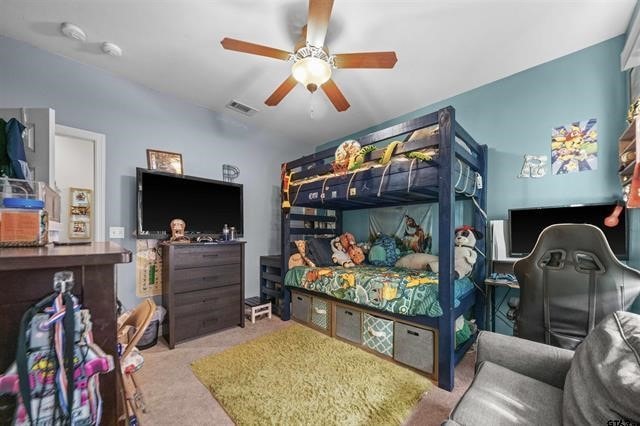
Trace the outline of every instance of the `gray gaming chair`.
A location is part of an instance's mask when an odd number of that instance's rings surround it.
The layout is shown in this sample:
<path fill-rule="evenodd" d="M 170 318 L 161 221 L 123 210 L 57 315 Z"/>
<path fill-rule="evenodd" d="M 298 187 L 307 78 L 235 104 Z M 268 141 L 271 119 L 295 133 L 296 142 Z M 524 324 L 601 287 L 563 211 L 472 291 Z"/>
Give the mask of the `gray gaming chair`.
<path fill-rule="evenodd" d="M 531 254 L 515 263 L 514 268 L 515 275 L 520 285 L 520 300 L 517 318 L 518 337 L 569 349 L 575 349 L 600 320 L 610 313 L 640 308 L 640 272 L 624 265 L 615 257 L 602 231 L 595 226 L 584 224 L 559 224 L 547 227 L 540 235 Z"/>

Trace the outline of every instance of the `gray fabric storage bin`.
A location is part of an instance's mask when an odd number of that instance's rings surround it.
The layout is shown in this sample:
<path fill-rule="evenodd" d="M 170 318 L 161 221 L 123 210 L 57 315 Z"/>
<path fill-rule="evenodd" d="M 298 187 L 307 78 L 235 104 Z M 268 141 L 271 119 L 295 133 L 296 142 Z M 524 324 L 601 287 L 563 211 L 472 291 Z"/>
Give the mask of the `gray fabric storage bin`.
<path fill-rule="evenodd" d="M 292 316 L 299 321 L 307 323 L 310 322 L 311 306 L 311 297 L 298 293 L 292 293 Z"/>
<path fill-rule="evenodd" d="M 395 324 L 394 343 L 394 359 L 399 362 L 424 372 L 432 374 L 434 371 L 434 335 L 433 331 L 420 328 L 396 322 Z"/>
<path fill-rule="evenodd" d="M 340 305 L 335 306 L 336 311 L 335 320 L 336 318 L 335 331 L 337 336 L 355 343 L 361 344 L 361 315 L 360 311 L 352 309 L 348 307 Z"/>

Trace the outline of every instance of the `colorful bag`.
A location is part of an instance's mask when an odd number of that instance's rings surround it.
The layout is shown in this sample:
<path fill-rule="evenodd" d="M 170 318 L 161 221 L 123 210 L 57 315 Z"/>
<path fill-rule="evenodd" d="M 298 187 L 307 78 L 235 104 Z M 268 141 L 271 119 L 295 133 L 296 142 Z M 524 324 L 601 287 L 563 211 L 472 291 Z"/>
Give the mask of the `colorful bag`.
<path fill-rule="evenodd" d="M 369 263 L 375 266 L 394 266 L 399 256 L 399 251 L 397 248 L 395 239 L 389 236 L 382 234 L 380 234 L 372 245 L 368 257 Z"/>
<path fill-rule="evenodd" d="M 98 374 L 114 370 L 113 357 L 104 353 L 93 341 L 91 320 L 89 311 L 81 308 L 77 300 L 70 292 L 73 285 L 73 274 L 69 272 L 59 272 L 54 275 L 54 286 L 57 292 L 48 296 L 33 306 L 24 314 L 21 322 L 15 361 L 4 375 L 0 375 L 0 394 L 10 393 L 18 395 L 18 403 L 14 418 L 14 425 L 99 425 L 102 413 L 102 402 L 99 390 Z M 74 315 L 67 315 L 69 309 Z"/>

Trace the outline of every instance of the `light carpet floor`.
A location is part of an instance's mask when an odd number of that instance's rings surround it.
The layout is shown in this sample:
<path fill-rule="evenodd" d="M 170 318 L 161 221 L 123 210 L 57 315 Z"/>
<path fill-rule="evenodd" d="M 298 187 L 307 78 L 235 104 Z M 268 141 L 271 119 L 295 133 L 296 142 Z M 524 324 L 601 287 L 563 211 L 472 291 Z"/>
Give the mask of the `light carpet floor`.
<path fill-rule="evenodd" d="M 245 328 L 234 328 L 177 345 L 175 349 L 169 350 L 162 340 L 153 348 L 143 351 L 146 363 L 137 375 L 147 403 L 147 413 L 141 416 L 141 421 L 144 426 L 185 424 L 192 425 L 234 425 L 233 421 L 206 388 L 198 380 L 191 370 L 190 364 L 205 356 L 222 352 L 229 348 L 295 324 L 291 321 L 285 323 L 276 317 L 270 319 L 258 320 L 254 326 L 249 321 Z M 468 353 L 456 369 L 456 385 L 453 392 L 446 392 L 434 386 L 427 393 L 414 407 L 404 425 L 440 425 L 458 400 L 470 384 L 473 377 L 473 367 L 476 354 Z M 309 419 L 309 424 L 314 424 L 313 419 Z"/>
<path fill-rule="evenodd" d="M 221 353 L 202 358 L 192 363 L 192 369 L 201 382 L 206 386 L 234 420 L 241 425 L 278 425 L 305 424 L 311 419 L 318 425 L 398 425 L 404 421 L 414 405 L 431 386 L 431 382 L 423 376 L 348 344 L 297 324 L 229 349 Z"/>

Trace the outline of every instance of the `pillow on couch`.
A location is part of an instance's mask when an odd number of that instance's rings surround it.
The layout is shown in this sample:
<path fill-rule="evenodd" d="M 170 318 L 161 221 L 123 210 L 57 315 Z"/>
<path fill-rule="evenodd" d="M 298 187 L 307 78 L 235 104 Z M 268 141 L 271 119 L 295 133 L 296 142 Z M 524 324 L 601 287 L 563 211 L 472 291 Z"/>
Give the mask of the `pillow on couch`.
<path fill-rule="evenodd" d="M 563 424 L 611 424 L 612 420 L 621 421 L 617 424 L 627 424 L 623 421 L 640 422 L 640 315 L 620 311 L 606 317 L 592 330 L 576 350 L 564 386 L 563 409 Z"/>
<path fill-rule="evenodd" d="M 307 255 L 310 260 L 318 267 L 322 267 L 335 266 L 332 257 L 331 240 L 327 238 L 314 238 L 307 241 Z"/>
<path fill-rule="evenodd" d="M 438 256 L 433 255 L 424 253 L 413 253 L 404 256 L 399 259 L 395 264 L 396 267 L 419 270 L 431 270 L 431 268 L 427 268 L 434 263 L 437 264 L 438 261 Z M 437 272 L 437 266 L 436 264 L 436 270 L 433 272 Z"/>

